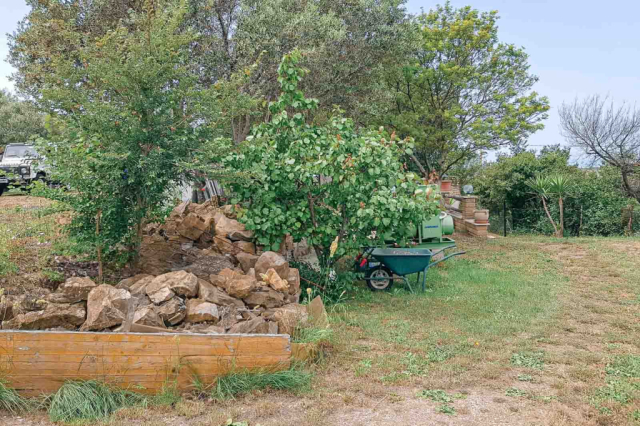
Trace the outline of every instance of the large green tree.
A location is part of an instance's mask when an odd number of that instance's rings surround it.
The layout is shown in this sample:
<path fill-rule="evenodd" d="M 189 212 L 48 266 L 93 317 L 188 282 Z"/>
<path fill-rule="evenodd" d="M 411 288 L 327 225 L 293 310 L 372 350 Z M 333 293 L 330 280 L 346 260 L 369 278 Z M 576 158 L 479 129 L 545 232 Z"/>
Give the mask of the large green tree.
<path fill-rule="evenodd" d="M 243 141 L 254 123 L 270 119 L 261 103 L 248 101 L 252 98 L 275 100 L 280 92 L 276 74 L 281 57 L 295 48 L 305 51 L 304 64 L 312 71 L 311 78 L 304 81 L 305 89 L 317 95 L 323 106 L 315 114 L 327 118 L 334 104 L 339 104 L 358 118 L 357 112 L 367 109 L 364 103 L 371 100 L 372 85 L 378 81 L 381 70 L 390 63 L 408 34 L 404 27 L 408 18 L 401 0 L 188 0 L 188 13 L 179 31 L 195 30 L 202 36 L 190 46 L 188 60 L 198 77 L 198 83 L 204 90 L 219 82 L 234 80 L 235 95 L 226 97 L 227 110 L 217 124 L 238 142 Z M 119 25 L 132 29 L 137 21 L 129 19 L 129 10 L 140 13 L 146 3 L 155 8 L 158 0 L 48 0 L 26 0 L 33 9 L 10 38 L 10 61 L 17 70 L 14 76 L 17 88 L 47 109 L 54 109 L 40 95 L 45 77 L 53 71 L 53 62 L 61 57 L 78 61 L 78 52 L 85 42 L 93 42 Z M 233 77 L 246 72 L 248 78 L 241 80 Z"/>
<path fill-rule="evenodd" d="M 396 129 L 400 135 L 413 135 L 418 145 L 419 151 L 414 159 L 426 170 L 444 174 L 457 164 L 467 161 L 480 151 L 521 144 L 530 134 L 542 128 L 549 102 L 532 90 L 538 78 L 529 72 L 528 56 L 522 48 L 500 42 L 498 37 L 497 12 L 482 13 L 470 7 L 455 9 L 448 3 L 419 16 L 414 25 L 415 46 L 403 65 L 390 71 L 384 89 L 387 93 L 388 111 L 379 118 L 381 122 Z"/>
<path fill-rule="evenodd" d="M 142 221 L 161 216 L 166 208 L 167 191 L 191 177 L 180 165 L 185 159 L 199 155 L 200 149 L 211 135 L 207 126 L 200 125 L 213 114 L 200 99 L 207 94 L 197 89 L 197 76 L 189 63 L 190 47 L 199 37 L 192 31 L 179 31 L 185 23 L 186 3 L 167 0 L 130 14 L 126 22 L 96 39 L 73 40 L 85 36 L 72 31 L 65 33 L 78 48 L 72 58 L 61 56 L 50 60 L 51 73 L 42 76 L 41 98 L 56 111 L 50 123 L 51 136 L 40 141 L 40 151 L 48 151 L 47 160 L 52 166 L 53 178 L 71 187 L 74 191 L 56 192 L 52 195 L 69 203 L 76 213 L 72 225 L 73 234 L 107 252 L 118 252 L 121 247 L 136 248 L 140 242 Z"/>
<path fill-rule="evenodd" d="M 3 147 L 9 143 L 23 143 L 32 141 L 34 137 L 42 136 L 45 132 L 43 115 L 31 104 L 25 101 L 19 99 L 6 91 L 2 90 L 0 92 L 0 152 L 3 151 Z"/>

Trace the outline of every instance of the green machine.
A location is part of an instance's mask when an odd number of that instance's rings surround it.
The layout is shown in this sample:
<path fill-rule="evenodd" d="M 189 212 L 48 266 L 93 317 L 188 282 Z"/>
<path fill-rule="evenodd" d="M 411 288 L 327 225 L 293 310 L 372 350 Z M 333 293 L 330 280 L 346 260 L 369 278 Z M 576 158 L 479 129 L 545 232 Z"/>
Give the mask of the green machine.
<path fill-rule="evenodd" d="M 447 213 L 443 211 L 440 214 L 423 221 L 417 232 L 418 248 L 441 249 L 450 248 L 455 246 L 455 240 L 444 236 L 448 235 L 452 235 L 454 231 L 454 222 L 452 217 Z M 422 185 L 416 191 L 417 194 L 424 193 L 430 198 L 438 202 L 441 198 L 441 193 L 438 185 Z"/>

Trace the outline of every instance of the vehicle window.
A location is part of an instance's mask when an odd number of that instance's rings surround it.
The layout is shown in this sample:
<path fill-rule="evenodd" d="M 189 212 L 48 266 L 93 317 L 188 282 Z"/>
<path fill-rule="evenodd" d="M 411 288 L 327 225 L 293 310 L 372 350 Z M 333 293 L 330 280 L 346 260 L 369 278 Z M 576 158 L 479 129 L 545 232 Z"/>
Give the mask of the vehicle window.
<path fill-rule="evenodd" d="M 35 150 L 32 146 L 7 146 L 4 155 L 6 157 L 13 157 L 22 158 L 26 157 L 31 158 L 36 158 L 37 154 Z"/>

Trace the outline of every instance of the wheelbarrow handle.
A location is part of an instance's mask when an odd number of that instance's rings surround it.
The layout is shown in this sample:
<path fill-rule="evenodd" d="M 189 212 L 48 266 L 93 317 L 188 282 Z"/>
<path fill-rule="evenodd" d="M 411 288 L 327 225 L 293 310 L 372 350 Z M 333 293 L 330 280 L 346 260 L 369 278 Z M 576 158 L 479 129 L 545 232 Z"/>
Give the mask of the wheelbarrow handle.
<path fill-rule="evenodd" d="M 460 255 L 466 254 L 466 251 L 460 251 L 446 256 L 441 259 L 435 261 L 430 264 L 429 267 L 431 267 L 435 265 L 452 257 Z"/>

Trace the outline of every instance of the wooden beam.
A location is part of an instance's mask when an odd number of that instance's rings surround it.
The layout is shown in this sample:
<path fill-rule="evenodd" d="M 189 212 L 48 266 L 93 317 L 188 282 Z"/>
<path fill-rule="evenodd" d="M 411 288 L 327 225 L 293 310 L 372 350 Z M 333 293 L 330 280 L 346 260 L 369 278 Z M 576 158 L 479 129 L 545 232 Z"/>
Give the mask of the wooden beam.
<path fill-rule="evenodd" d="M 195 377 L 205 384 L 212 384 L 217 377 L 234 369 L 281 369 L 290 367 L 291 351 L 289 335 L 238 335 L 228 334 L 214 335 L 171 333 L 156 333 L 152 334 L 130 333 L 51 332 L 43 331 L 0 331 L 0 376 L 13 388 L 24 395 L 37 395 L 56 391 L 66 380 L 100 380 L 123 388 L 146 393 L 156 393 L 166 384 L 177 383 L 179 390 L 188 391 L 192 385 Z"/>

